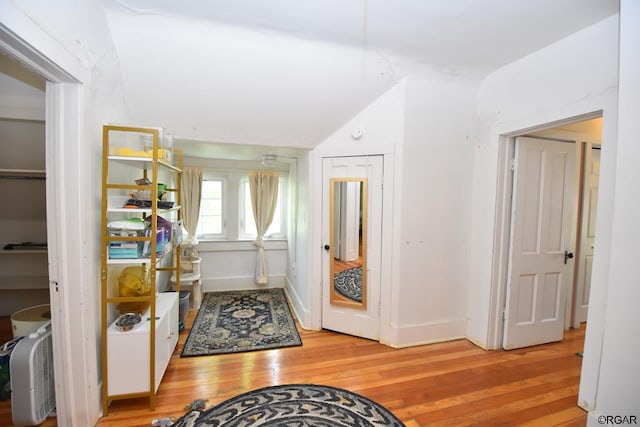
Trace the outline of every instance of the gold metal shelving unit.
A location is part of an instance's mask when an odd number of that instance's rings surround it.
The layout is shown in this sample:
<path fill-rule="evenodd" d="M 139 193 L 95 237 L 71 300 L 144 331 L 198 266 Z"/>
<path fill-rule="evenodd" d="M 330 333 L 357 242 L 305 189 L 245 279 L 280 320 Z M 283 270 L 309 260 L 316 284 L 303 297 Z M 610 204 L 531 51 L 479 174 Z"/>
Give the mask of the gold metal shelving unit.
<path fill-rule="evenodd" d="M 182 157 L 180 151 L 163 145 L 163 129 L 125 126 L 105 125 L 103 131 L 102 178 L 102 212 L 101 225 L 102 229 L 101 254 L 101 351 L 103 414 L 107 415 L 110 401 L 148 396 L 151 411 L 155 409 L 156 376 L 156 345 L 157 299 L 157 277 L 159 271 L 166 271 L 180 278 L 179 242 L 172 241 L 171 249 L 165 252 L 164 257 L 158 255 L 157 248 L 158 217 L 160 213 L 170 215 L 175 218 L 174 225 L 181 221 L 180 199 L 181 191 Z M 109 382 L 109 357 L 122 357 L 122 363 L 127 364 L 128 354 L 115 354 L 116 350 L 109 348 L 108 328 L 117 315 L 116 306 L 121 303 L 144 303 L 149 305 L 148 319 L 149 388 L 145 391 L 110 393 Z M 147 296 L 124 297 L 119 295 L 117 285 L 110 274 L 110 270 L 145 263 L 149 268 L 150 292 Z M 114 216 L 120 218 L 133 217 L 138 215 L 151 218 L 150 235 L 137 237 L 113 236 L 108 233 L 108 223 Z M 122 241 L 143 243 L 149 247 L 149 256 L 123 259 L 110 258 L 109 243 Z M 133 209 L 113 205 L 112 198 L 126 198 L 132 191 L 149 191 L 151 203 L 148 207 Z M 158 184 L 162 176 L 172 178 L 174 185 L 164 190 L 173 194 L 174 207 L 166 210 L 158 208 L 159 193 Z M 126 176 L 137 170 L 151 183 L 139 185 L 132 178 L 128 184 Z M 169 265 L 159 266 L 159 260 L 171 256 Z M 179 296 L 179 279 L 175 291 Z M 110 177 L 110 171 L 117 168 L 115 172 Z M 175 328 L 177 332 L 177 318 Z"/>

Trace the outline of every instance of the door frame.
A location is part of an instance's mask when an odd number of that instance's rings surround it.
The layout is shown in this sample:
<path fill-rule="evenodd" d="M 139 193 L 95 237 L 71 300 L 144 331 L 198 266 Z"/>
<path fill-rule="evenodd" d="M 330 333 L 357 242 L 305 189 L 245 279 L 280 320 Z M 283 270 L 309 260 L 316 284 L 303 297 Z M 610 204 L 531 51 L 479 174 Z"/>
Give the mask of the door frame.
<path fill-rule="evenodd" d="M 78 262 L 85 252 L 83 206 L 76 195 L 82 194 L 83 168 L 78 167 L 83 156 L 87 151 L 83 107 L 86 90 L 83 84 L 90 81 L 89 71 L 32 21 L 12 4 L 4 3 L 0 7 L 0 13 L 9 24 L 0 23 L 0 50 L 42 76 L 46 81 L 45 114 L 47 193 L 47 228 L 50 300 L 52 316 L 52 332 L 57 418 L 62 425 L 93 425 L 99 415 L 99 396 L 97 362 L 97 338 L 93 310 L 95 299 L 87 286 L 92 283 L 87 268 L 79 267 L 86 263 Z"/>
<path fill-rule="evenodd" d="M 586 140 L 581 142 L 582 151 L 582 155 L 580 167 L 580 192 L 579 197 L 578 220 L 575 259 L 576 263 L 575 268 L 575 277 L 573 289 L 573 297 L 571 309 L 570 327 L 576 328 L 579 327 L 581 322 L 576 321 L 580 303 L 577 299 L 581 275 L 581 271 L 585 266 L 585 239 L 588 239 L 585 235 L 585 229 L 587 224 L 584 220 L 588 220 L 587 211 L 585 203 L 588 199 L 586 194 L 589 189 L 586 176 L 587 168 L 591 166 L 586 163 L 588 159 L 591 159 L 593 154 L 587 156 L 587 152 L 595 150 L 601 151 L 601 143 L 596 143 Z M 597 222 L 597 206 L 596 208 L 596 224 Z M 598 183 L 600 178 L 598 175 Z"/>
<path fill-rule="evenodd" d="M 511 222 L 511 200 L 513 189 L 513 175 L 511 171 L 511 164 L 515 151 L 515 141 L 516 137 L 531 133 L 601 117 L 603 116 L 602 110 L 589 113 L 502 134 L 499 136 L 496 205 L 496 214 L 494 234 L 494 255 L 492 265 L 492 293 L 489 310 L 489 319 L 488 342 L 491 348 L 502 348 L 502 343 L 504 332 L 503 312 L 506 302 L 506 293 L 508 280 Z M 565 328 L 569 327 L 571 321 L 572 311 L 571 307 L 574 291 L 573 283 L 568 286 L 567 301 L 565 305 Z M 582 160 L 581 156 L 576 156 L 576 165 L 581 164 Z M 573 241 L 577 238 L 574 231 Z"/>
<path fill-rule="evenodd" d="M 400 157 L 395 154 L 393 145 L 371 149 L 344 145 L 340 147 L 322 147 L 316 150 L 310 159 L 311 163 L 311 181 L 316 191 L 311 192 L 310 201 L 310 223 L 317 224 L 312 228 L 307 257 L 310 273 L 308 281 L 309 296 L 311 305 L 310 310 L 302 317 L 308 320 L 307 326 L 311 329 L 318 330 L 322 329 L 322 258 L 324 250 L 322 236 L 322 196 L 321 192 L 323 175 L 322 166 L 325 157 L 371 156 L 381 155 L 383 159 L 383 175 L 381 256 L 382 260 L 380 267 L 380 321 L 379 342 L 391 346 L 397 345 L 397 329 L 392 320 L 393 313 L 397 313 L 397 308 L 392 306 L 392 302 L 397 300 L 397 288 L 392 287 L 392 283 L 397 283 L 399 273 L 392 263 L 393 256 L 399 249 L 399 241 L 392 238 L 394 234 L 398 234 L 400 230 L 394 230 L 393 215 L 395 205 L 399 202 L 394 197 L 395 168 Z M 399 223 L 394 226 L 399 227 Z"/>

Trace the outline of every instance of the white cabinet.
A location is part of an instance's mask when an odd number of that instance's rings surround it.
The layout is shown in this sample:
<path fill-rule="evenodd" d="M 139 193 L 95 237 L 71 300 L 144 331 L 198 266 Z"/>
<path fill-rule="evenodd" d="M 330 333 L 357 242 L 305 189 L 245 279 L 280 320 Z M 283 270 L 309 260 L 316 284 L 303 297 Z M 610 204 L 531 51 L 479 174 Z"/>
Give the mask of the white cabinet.
<path fill-rule="evenodd" d="M 174 350 L 177 344 L 179 332 L 178 311 L 179 310 L 178 295 L 177 291 L 160 294 L 160 296 L 170 296 L 171 305 L 166 316 L 160 318 L 156 333 L 156 361 L 155 366 L 156 392 L 161 379 L 167 367 Z M 161 308 L 162 304 L 159 302 L 157 306 Z"/>
<path fill-rule="evenodd" d="M 107 359 L 108 367 L 108 386 L 110 395 L 119 395 L 148 392 L 150 383 L 150 332 L 149 309 L 142 317 L 142 324 L 136 329 L 124 332 L 118 331 L 115 327 L 115 322 L 109 326 L 107 333 L 108 347 Z M 178 293 L 174 292 L 159 293 L 156 300 L 155 367 L 155 392 L 157 390 L 177 343 L 178 337 Z"/>

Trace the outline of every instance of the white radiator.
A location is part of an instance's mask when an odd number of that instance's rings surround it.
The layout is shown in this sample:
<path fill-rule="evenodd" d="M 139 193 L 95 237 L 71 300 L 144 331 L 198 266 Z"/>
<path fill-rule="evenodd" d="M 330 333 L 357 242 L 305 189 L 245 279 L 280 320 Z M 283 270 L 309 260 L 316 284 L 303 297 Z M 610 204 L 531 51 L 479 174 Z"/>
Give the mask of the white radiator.
<path fill-rule="evenodd" d="M 21 340 L 14 348 L 10 359 L 10 371 L 12 418 L 14 424 L 20 426 L 33 426 L 41 424 L 55 409 L 55 391 L 53 365 L 53 356 L 51 330 L 50 321 L 33 333 Z"/>

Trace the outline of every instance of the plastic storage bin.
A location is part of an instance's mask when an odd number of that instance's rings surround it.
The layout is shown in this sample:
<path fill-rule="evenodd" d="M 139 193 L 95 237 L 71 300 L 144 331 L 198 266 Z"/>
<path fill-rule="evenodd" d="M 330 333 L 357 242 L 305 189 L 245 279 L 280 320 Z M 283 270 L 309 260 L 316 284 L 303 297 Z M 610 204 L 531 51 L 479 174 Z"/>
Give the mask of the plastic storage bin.
<path fill-rule="evenodd" d="M 179 331 L 183 330 L 185 326 L 185 320 L 189 309 L 189 305 L 190 291 L 180 291 L 179 294 Z"/>
<path fill-rule="evenodd" d="M 190 291 L 180 291 L 179 294 L 179 319 L 184 323 L 185 320 L 189 309 L 189 305 Z"/>

